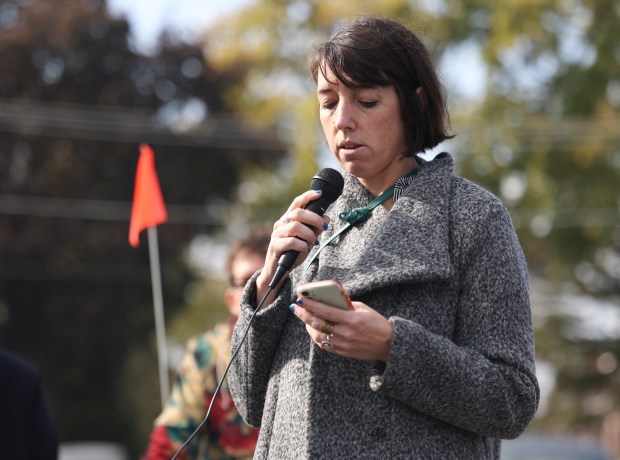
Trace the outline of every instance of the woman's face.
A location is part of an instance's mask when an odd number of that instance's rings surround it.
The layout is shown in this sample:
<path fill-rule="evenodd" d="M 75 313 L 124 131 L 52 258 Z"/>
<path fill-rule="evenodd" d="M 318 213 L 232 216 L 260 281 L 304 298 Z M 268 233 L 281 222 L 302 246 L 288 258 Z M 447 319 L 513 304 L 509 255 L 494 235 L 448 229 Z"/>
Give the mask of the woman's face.
<path fill-rule="evenodd" d="M 349 88 L 337 80 L 329 69 L 326 78 L 319 71 L 317 85 L 317 94 L 319 105 L 321 123 L 330 149 L 342 167 L 355 176 L 372 192 L 376 194 L 388 188 L 401 176 L 407 174 L 416 163 L 412 157 L 404 158 L 405 144 L 404 124 L 401 118 L 399 101 L 394 87 Z"/>

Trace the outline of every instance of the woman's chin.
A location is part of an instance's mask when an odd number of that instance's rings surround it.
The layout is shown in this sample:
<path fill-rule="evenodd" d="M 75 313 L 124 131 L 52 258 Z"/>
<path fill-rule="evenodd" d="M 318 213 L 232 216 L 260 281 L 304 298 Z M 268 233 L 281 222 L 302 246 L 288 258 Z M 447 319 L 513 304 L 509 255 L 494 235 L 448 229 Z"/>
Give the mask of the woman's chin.
<path fill-rule="evenodd" d="M 339 163 L 344 170 L 349 173 L 359 178 L 363 176 L 365 170 L 364 166 L 360 161 L 354 160 L 345 160 L 339 159 Z"/>

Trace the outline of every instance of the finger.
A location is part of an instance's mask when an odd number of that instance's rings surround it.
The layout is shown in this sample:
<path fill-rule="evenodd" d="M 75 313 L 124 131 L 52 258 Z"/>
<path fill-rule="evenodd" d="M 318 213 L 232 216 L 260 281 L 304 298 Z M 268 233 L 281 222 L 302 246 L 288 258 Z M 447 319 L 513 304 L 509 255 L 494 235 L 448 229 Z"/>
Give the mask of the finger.
<path fill-rule="evenodd" d="M 332 306 L 312 299 L 307 297 L 301 297 L 297 300 L 304 308 L 308 312 L 322 319 L 330 321 L 334 323 L 344 323 L 348 321 L 350 317 L 350 312 Z"/>
<path fill-rule="evenodd" d="M 315 237 L 317 237 L 328 227 L 329 221 L 329 217 L 325 217 L 320 215 L 315 212 L 304 209 L 308 204 L 316 199 L 320 198 L 321 194 L 314 191 L 309 191 L 295 198 L 285 214 L 276 222 L 276 224 L 285 225 L 290 225 L 294 220 L 312 228 Z"/>
<path fill-rule="evenodd" d="M 325 320 L 318 317 L 305 309 L 298 304 L 292 304 L 290 308 L 293 313 L 303 322 L 309 327 L 314 330 L 315 333 L 320 333 L 322 328 L 325 324 Z"/>
<path fill-rule="evenodd" d="M 315 200 L 321 197 L 322 192 L 315 190 L 308 190 L 294 199 L 291 204 L 287 210 L 287 214 L 297 209 L 306 207 L 310 202 Z"/>
<path fill-rule="evenodd" d="M 325 351 L 335 352 L 334 345 L 334 330 L 336 325 L 330 321 L 319 318 L 305 310 L 304 308 L 297 304 L 291 304 L 289 309 L 305 323 L 305 327 L 307 332 L 315 344 Z"/>
<path fill-rule="evenodd" d="M 273 235 L 279 238 L 284 239 L 296 238 L 302 240 L 306 243 L 306 251 L 311 250 L 313 246 L 319 244 L 318 236 L 329 226 L 323 221 L 322 217 L 309 211 L 299 210 L 287 214 L 274 224 L 274 231 Z M 284 250 L 292 249 L 298 251 L 304 250 L 297 242 L 290 240 L 285 243 L 287 246 Z"/>
<path fill-rule="evenodd" d="M 335 339 L 332 335 L 328 335 L 316 331 L 312 328 L 306 324 L 306 329 L 314 343 L 324 350 L 334 352 Z"/>
<path fill-rule="evenodd" d="M 310 243 L 306 240 L 295 236 L 291 236 L 283 235 L 272 242 L 273 258 L 278 259 L 285 253 L 289 251 L 293 251 L 297 252 L 305 258 L 314 245 L 314 242 Z"/>
<path fill-rule="evenodd" d="M 271 241 L 273 249 L 279 254 L 289 250 L 294 250 L 300 252 L 309 252 L 314 245 L 318 244 L 318 238 L 313 228 L 310 228 L 306 225 L 297 221 L 294 213 L 289 213 L 284 216 L 275 223 Z"/>
<path fill-rule="evenodd" d="M 317 238 L 325 229 L 329 228 L 328 227 L 328 222 L 325 222 L 324 217 L 316 213 L 309 210 L 304 209 L 300 209 L 295 211 L 295 220 L 311 228 Z"/>
<path fill-rule="evenodd" d="M 313 226 L 309 226 L 308 221 L 295 220 L 287 225 L 285 233 L 287 237 L 293 237 L 301 239 L 307 242 L 307 244 L 311 247 L 318 244 L 318 237 L 323 230 L 318 230 Z M 322 225 L 322 220 L 316 214 L 313 221 L 318 218 L 321 223 L 318 225 Z"/>
<path fill-rule="evenodd" d="M 322 195 L 322 191 L 320 190 L 310 190 L 299 196 L 301 199 L 301 208 L 304 208 L 313 201 L 318 200 Z"/>

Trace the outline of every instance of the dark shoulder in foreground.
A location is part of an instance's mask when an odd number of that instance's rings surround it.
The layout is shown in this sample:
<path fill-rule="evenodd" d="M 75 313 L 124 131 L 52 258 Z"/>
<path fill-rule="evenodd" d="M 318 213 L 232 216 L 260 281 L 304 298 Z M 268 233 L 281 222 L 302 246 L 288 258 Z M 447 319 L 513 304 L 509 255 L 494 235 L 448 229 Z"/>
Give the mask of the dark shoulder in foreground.
<path fill-rule="evenodd" d="M 19 374 L 17 375 L 28 377 L 37 377 L 38 373 L 37 369 L 30 362 L 16 354 L 0 347 L 0 381 L 3 375 L 5 376 Z"/>

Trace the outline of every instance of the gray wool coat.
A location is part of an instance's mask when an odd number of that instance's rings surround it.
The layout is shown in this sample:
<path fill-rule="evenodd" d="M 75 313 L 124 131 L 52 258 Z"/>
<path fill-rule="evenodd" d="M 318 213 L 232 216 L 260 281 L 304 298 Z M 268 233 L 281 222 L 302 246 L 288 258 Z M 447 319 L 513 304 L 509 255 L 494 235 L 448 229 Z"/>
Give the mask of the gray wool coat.
<path fill-rule="evenodd" d="M 534 348 L 526 264 L 507 210 L 499 199 L 473 183 L 453 175 L 453 161 L 446 153 L 429 162 L 422 162 L 418 175 L 389 212 L 379 205 L 367 220 L 335 239 L 305 272 L 303 266 L 293 271 L 274 302 L 258 312 L 244 343 L 239 345 L 256 303 L 255 283 L 250 282 L 243 293 L 242 312 L 233 334 L 233 351 L 241 347 L 228 377 L 231 392 L 241 415 L 251 425 L 261 428 L 255 459 L 432 459 L 479 460 L 500 458 L 500 438 L 515 438 L 527 427 L 537 409 L 539 394 L 534 365 Z M 352 299 L 364 302 L 392 321 L 394 336 L 388 364 L 344 358 L 322 350 L 311 341 L 302 322 L 287 309 L 293 300 L 293 287 L 303 281 L 334 278 L 342 281 Z M 328 212 L 333 224 L 321 238 L 327 238 L 341 223 L 337 217 L 342 210 L 364 206 L 373 198 L 353 176 L 345 173 L 345 191 Z"/>

